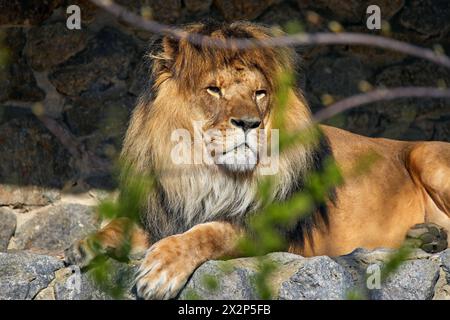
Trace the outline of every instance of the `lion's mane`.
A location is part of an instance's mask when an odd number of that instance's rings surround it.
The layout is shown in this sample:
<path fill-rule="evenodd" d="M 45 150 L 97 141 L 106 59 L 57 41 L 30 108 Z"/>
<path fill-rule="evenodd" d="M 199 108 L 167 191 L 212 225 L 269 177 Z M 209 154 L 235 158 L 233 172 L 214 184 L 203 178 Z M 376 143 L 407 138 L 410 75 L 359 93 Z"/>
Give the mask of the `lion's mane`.
<path fill-rule="evenodd" d="M 257 212 L 258 204 L 256 192 L 260 177 L 257 170 L 252 174 L 234 174 L 220 170 L 217 166 L 197 165 L 176 166 L 172 164 L 170 157 L 171 133 L 174 129 L 183 128 L 191 130 L 192 113 L 189 101 L 189 94 L 198 84 L 202 76 L 216 68 L 227 65 L 237 58 L 245 65 L 257 69 L 263 73 L 273 90 L 276 85 L 277 76 L 284 70 L 295 70 L 295 54 L 291 48 L 257 48 L 243 50 L 231 49 L 225 50 L 207 46 L 192 45 L 188 39 L 176 40 L 166 37 L 159 41 L 157 48 L 148 55 L 153 65 L 150 75 L 151 80 L 145 84 L 145 88 L 133 113 L 125 139 L 121 157 L 126 166 L 139 174 L 154 174 L 156 178 L 155 188 L 148 196 L 146 204 L 142 210 L 142 221 L 154 242 L 169 235 L 183 232 L 197 224 L 215 220 L 225 220 L 245 226 L 248 215 Z M 307 174 L 314 170 L 320 170 L 325 159 L 332 154 L 326 138 L 321 138 L 320 142 L 308 147 L 300 145 L 286 150 L 280 155 L 280 165 L 274 197 L 276 201 L 284 200 L 304 187 Z M 255 24 L 239 22 L 225 25 L 211 23 L 186 26 L 187 31 L 220 39 L 227 38 L 244 38 L 265 39 L 273 36 L 277 31 Z M 289 91 L 286 118 L 285 130 L 297 130 L 311 123 L 310 111 L 299 89 L 292 87 Z M 286 237 L 293 238 L 302 244 L 305 236 L 310 236 L 312 229 L 320 223 L 327 223 L 327 211 L 325 205 L 318 205 L 312 214 L 300 220 L 291 228 L 285 229 Z M 124 176 L 122 182 L 126 185 L 128 177 Z"/>

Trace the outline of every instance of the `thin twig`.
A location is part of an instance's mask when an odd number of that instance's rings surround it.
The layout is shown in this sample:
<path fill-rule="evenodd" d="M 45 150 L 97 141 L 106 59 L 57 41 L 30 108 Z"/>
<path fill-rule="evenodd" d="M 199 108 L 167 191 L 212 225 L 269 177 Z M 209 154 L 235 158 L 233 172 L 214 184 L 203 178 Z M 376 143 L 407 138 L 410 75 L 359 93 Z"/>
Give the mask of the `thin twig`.
<path fill-rule="evenodd" d="M 136 27 L 158 34 L 171 36 L 177 39 L 187 38 L 193 44 L 208 46 L 213 46 L 219 48 L 234 48 L 241 49 L 261 47 L 274 47 L 304 45 L 321 45 L 330 44 L 341 45 L 345 44 L 354 45 L 364 45 L 382 48 L 400 52 L 413 56 L 425 59 L 443 66 L 450 68 L 450 58 L 443 54 L 438 54 L 431 50 L 396 40 L 380 36 L 355 33 L 304 33 L 275 37 L 263 40 L 230 38 L 226 39 L 219 39 L 193 33 L 189 33 L 181 29 L 170 26 L 151 20 L 147 20 L 140 16 L 115 3 L 111 0 L 89 0 L 93 3 L 107 11 L 116 17 Z"/>
<path fill-rule="evenodd" d="M 351 97 L 341 100 L 321 110 L 314 114 L 314 118 L 316 122 L 321 122 L 347 110 L 354 108 L 358 106 L 379 101 L 387 101 L 400 98 L 408 98 L 412 97 L 419 98 L 450 98 L 450 89 L 444 89 L 429 87 L 397 87 L 399 88 L 385 89 L 378 89 L 365 93 L 351 96 Z"/>

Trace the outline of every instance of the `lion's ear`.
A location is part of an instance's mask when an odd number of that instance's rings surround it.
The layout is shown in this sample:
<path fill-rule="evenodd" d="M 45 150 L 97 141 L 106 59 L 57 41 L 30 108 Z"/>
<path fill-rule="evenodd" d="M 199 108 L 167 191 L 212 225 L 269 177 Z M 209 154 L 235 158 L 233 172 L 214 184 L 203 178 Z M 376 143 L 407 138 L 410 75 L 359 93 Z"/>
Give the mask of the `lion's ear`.
<path fill-rule="evenodd" d="M 179 47 L 178 41 L 172 38 L 165 36 L 166 37 L 156 39 L 154 43 L 150 45 L 153 48 L 148 55 L 152 62 L 153 68 L 153 73 L 156 77 L 164 73 L 171 73 L 179 51 L 178 47 Z"/>
<path fill-rule="evenodd" d="M 168 59 L 172 61 L 175 61 L 179 51 L 179 41 L 170 37 L 166 36 L 162 38 L 162 52 L 164 56 Z"/>

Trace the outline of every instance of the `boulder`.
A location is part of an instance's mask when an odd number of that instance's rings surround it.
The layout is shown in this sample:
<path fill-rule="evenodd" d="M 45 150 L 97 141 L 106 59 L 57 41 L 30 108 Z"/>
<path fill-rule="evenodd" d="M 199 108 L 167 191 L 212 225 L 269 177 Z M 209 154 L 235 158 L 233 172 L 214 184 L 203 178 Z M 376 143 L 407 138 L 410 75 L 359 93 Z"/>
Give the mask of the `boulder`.
<path fill-rule="evenodd" d="M 48 289 L 53 294 L 54 300 L 110 300 L 117 298 L 129 300 L 137 298 L 135 294 L 133 286 L 135 273 L 137 269 L 134 263 L 127 264 L 118 262 L 114 260 L 110 259 L 110 271 L 103 270 L 107 273 L 105 281 L 100 282 L 95 280 L 95 270 L 91 270 L 87 272 L 83 272 L 76 266 L 69 266 L 57 271 L 55 280 Z"/>
<path fill-rule="evenodd" d="M 351 57 L 321 57 L 314 62 L 306 72 L 307 86 L 307 92 L 313 93 L 319 98 L 326 94 L 330 95 L 337 99 L 343 98 L 360 92 L 359 87 L 359 83 L 364 80 L 367 80 L 371 75 L 371 70 L 357 58 Z"/>
<path fill-rule="evenodd" d="M 50 133 L 33 114 L 27 115 L 18 115 L 5 123 L 0 124 L 0 180 L 2 184 L 0 188 L 0 205 L 41 205 L 46 204 L 58 197 L 58 192 L 50 191 L 54 188 L 60 188 L 75 174 L 71 162 L 72 157 L 55 136 Z"/>
<path fill-rule="evenodd" d="M 3 29 L 0 34 L 0 42 L 1 46 L 0 55 L 0 101 L 10 100 L 31 101 L 29 102 L 42 101 L 45 97 L 45 92 L 37 86 L 36 80 L 32 71 L 22 53 L 23 48 L 25 44 L 25 34 L 21 28 L 12 27 Z"/>
<path fill-rule="evenodd" d="M 0 25 L 17 25 L 26 26 L 39 24 L 50 16 L 55 8 L 59 7 L 63 1 L 61 0 L 46 0 L 34 1 L 32 6 L 28 1 L 18 0 L 0 0 L 1 13 L 0 18 Z"/>
<path fill-rule="evenodd" d="M 297 0 L 299 7 L 303 10 L 316 10 L 325 15 L 342 23 L 358 23 L 365 22 L 367 7 L 371 5 L 378 5 L 380 8 L 382 19 L 387 20 L 391 19 L 403 6 L 405 1 L 403 0 L 350 0 L 346 1 L 334 0 Z"/>
<path fill-rule="evenodd" d="M 346 270 L 341 266 L 328 257 L 322 256 L 302 260 L 294 274 L 282 283 L 279 292 L 278 298 L 284 300 L 342 300 L 347 298 L 347 295 L 353 284 L 350 276 Z"/>
<path fill-rule="evenodd" d="M 116 2 L 129 10 L 138 14 L 147 13 L 144 15 L 152 18 L 159 22 L 166 23 L 174 23 L 181 16 L 182 6 L 182 0 L 153 0 L 148 2 L 137 0 L 117 0 Z"/>
<path fill-rule="evenodd" d="M 414 260 L 404 262 L 395 273 L 388 277 L 387 281 L 383 285 L 381 289 L 375 289 L 370 292 L 371 298 L 375 300 L 429 300 L 433 298 L 435 286 L 439 276 L 439 263 L 431 260 Z"/>
<path fill-rule="evenodd" d="M 205 12 L 209 10 L 211 5 L 213 1 L 211 0 L 184 0 L 184 4 L 187 9 L 191 12 Z"/>
<path fill-rule="evenodd" d="M 182 300 L 191 299 L 257 299 L 261 298 L 310 300 L 343 299 L 353 298 L 411 300 L 450 299 L 450 250 L 432 255 L 418 249 L 410 254 L 397 271 L 391 273 L 385 282 L 381 282 L 381 287 L 368 289 L 366 279 L 368 267 L 375 265 L 381 267 L 391 256 L 394 250 L 378 249 L 371 251 L 358 249 L 348 255 L 334 258 L 323 256 L 307 258 L 287 253 L 273 253 L 263 257 L 243 258 L 226 261 L 209 261 L 200 266 L 194 273 L 178 297 Z M 133 261 L 126 263 L 110 259 L 97 261 L 87 272 L 82 272 L 78 266 L 66 266 L 56 258 L 24 252 L 0 253 L 0 299 L 98 300 L 118 298 L 125 299 L 136 299 L 135 289 L 133 283 L 139 262 Z M 265 284 L 272 294 L 268 296 L 263 294 L 259 269 L 263 265 L 271 270 L 266 276 Z M 98 282 L 99 277 L 104 280 Z"/>
<path fill-rule="evenodd" d="M 121 82 L 127 78 L 135 60 L 137 51 L 136 46 L 132 39 L 114 28 L 109 27 L 105 27 L 97 33 L 95 37 L 88 42 L 87 47 L 64 63 L 53 68 L 49 76 L 50 81 L 60 93 L 70 96 L 87 96 L 98 99 L 113 92 L 119 92 L 126 88 Z"/>
<path fill-rule="evenodd" d="M 234 0 L 214 0 L 214 4 L 219 10 L 223 16 L 227 21 L 240 20 L 249 20 L 257 18 L 260 15 L 267 9 L 273 5 L 280 3 L 283 0 L 250 0 L 246 1 Z"/>
<path fill-rule="evenodd" d="M 39 292 L 47 287 L 55 277 L 55 271 L 63 267 L 63 262 L 53 257 L 33 254 L 24 252 L 18 253 L 0 253 L 0 300 L 28 299 L 33 299 Z"/>
<path fill-rule="evenodd" d="M 448 283 L 449 267 L 449 250 L 433 255 L 428 254 L 419 249 L 413 251 L 399 269 L 390 275 L 380 288 L 368 289 L 366 279 L 369 274 L 368 266 L 378 265 L 379 271 L 394 252 L 389 249 L 379 249 L 372 251 L 358 249 L 348 255 L 334 258 L 323 256 L 307 258 L 287 253 L 274 253 L 267 256 L 277 266 L 269 277 L 267 282 L 272 290 L 272 299 L 324 300 L 329 299 L 348 299 L 355 296 L 360 298 L 373 299 L 427 300 L 436 296 L 447 297 L 443 290 L 448 290 L 448 284 L 441 287 L 437 285 L 440 273 L 444 273 L 443 281 Z M 255 276 L 258 272 L 259 258 L 244 258 L 227 261 L 209 261 L 199 267 L 189 281 L 179 297 L 181 299 L 260 299 L 259 293 L 255 285 Z M 216 279 L 216 283 L 211 285 L 211 279 Z"/>
<path fill-rule="evenodd" d="M 17 221 L 15 213 L 10 209 L 6 207 L 0 207 L 0 252 L 5 251 L 8 247 L 9 242 L 15 231 Z"/>
<path fill-rule="evenodd" d="M 40 26 L 32 29 L 28 32 L 28 36 L 27 43 L 25 47 L 25 54 L 32 68 L 38 71 L 46 70 L 63 62 L 80 51 L 83 50 L 87 43 L 87 33 L 84 29 L 78 30 L 69 30 L 64 23 L 58 21 L 58 23 Z"/>
<path fill-rule="evenodd" d="M 54 206 L 49 206 L 42 209 L 35 213 L 35 216 L 28 220 L 17 228 L 15 235 L 12 241 L 11 248 L 18 250 L 31 250 L 55 254 L 61 252 L 69 247 L 72 243 L 85 237 L 92 232 L 96 230 L 96 221 L 92 207 L 79 204 L 62 203 Z"/>
<path fill-rule="evenodd" d="M 450 30 L 450 21 L 448 17 L 450 16 L 450 3 L 445 0 L 413 0 L 408 2 L 400 15 L 400 23 L 405 27 L 428 37 L 445 36 Z"/>

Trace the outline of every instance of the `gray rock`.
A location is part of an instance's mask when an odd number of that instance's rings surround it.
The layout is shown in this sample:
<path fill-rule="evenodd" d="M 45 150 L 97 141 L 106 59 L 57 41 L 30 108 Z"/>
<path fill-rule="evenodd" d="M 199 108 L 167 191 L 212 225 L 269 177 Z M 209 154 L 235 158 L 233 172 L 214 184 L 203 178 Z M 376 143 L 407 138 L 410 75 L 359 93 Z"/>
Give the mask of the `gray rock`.
<path fill-rule="evenodd" d="M 153 0 L 148 2 L 144 2 L 139 0 L 117 0 L 116 2 L 122 5 L 127 8 L 131 11 L 140 14 L 142 9 L 145 7 L 149 7 L 151 11 L 150 14 L 151 18 L 164 23 L 172 23 L 176 22 L 181 15 L 182 4 L 182 0 Z"/>
<path fill-rule="evenodd" d="M 179 299 L 183 300 L 196 299 L 212 300 L 223 299 L 237 300 L 242 299 L 248 300 L 257 299 L 258 295 L 252 283 L 252 278 L 256 272 L 256 266 L 255 261 L 248 261 L 245 259 L 238 259 L 230 264 L 223 261 L 208 261 L 198 268 L 187 284 L 185 288 L 180 295 Z M 208 285 L 208 279 L 217 279 L 217 284 L 213 286 Z"/>
<path fill-rule="evenodd" d="M 181 0 L 155 0 L 150 3 L 151 8 L 153 11 L 153 16 L 156 20 L 167 23 L 172 23 L 176 21 L 180 17 L 181 13 L 181 6 L 182 8 Z"/>
<path fill-rule="evenodd" d="M 383 263 L 389 260 L 394 251 L 390 249 L 379 249 L 371 251 L 358 249 L 348 255 L 334 258 L 324 256 L 308 258 L 286 253 L 276 253 L 266 256 L 279 265 L 268 279 L 268 284 L 274 291 L 273 299 L 347 299 L 354 293 L 358 293 L 360 298 L 379 299 L 417 299 L 421 300 L 433 298 L 440 271 L 439 264 L 439 255 L 430 255 L 419 249 L 413 251 L 408 258 L 398 270 L 390 276 L 380 289 L 368 290 L 366 282 L 367 268 L 372 265 L 377 265 L 381 268 Z M 197 269 L 180 295 L 181 299 L 197 298 L 204 299 L 254 299 L 259 297 L 253 281 L 258 269 L 258 260 L 254 258 L 243 258 L 226 262 L 212 261 L 207 262 Z M 216 279 L 218 285 L 213 290 L 208 284 L 208 278 Z M 450 263 L 447 251 L 441 255 L 442 264 Z"/>
<path fill-rule="evenodd" d="M 10 205 L 18 207 L 27 206 L 42 206 L 50 204 L 60 199 L 60 191 L 55 189 L 51 189 L 46 187 L 40 186 L 33 186 L 9 185 L 3 184 L 5 185 L 0 185 L 0 205 Z"/>
<path fill-rule="evenodd" d="M 272 298 L 277 299 L 345 299 L 348 290 L 352 283 L 351 278 L 344 268 L 327 257 L 317 257 L 309 259 L 287 253 L 273 253 L 266 257 L 277 266 L 267 280 L 267 283 L 272 290 Z M 209 261 L 198 268 L 180 295 L 180 299 L 190 299 L 195 298 L 211 300 L 216 299 L 257 299 L 261 298 L 255 282 L 255 277 L 258 273 L 259 263 L 258 258 L 243 258 L 226 262 L 220 261 Z M 208 279 L 217 279 L 217 284 L 213 286 L 208 285 Z"/>
<path fill-rule="evenodd" d="M 96 103 L 95 108 L 92 100 L 87 98 L 79 99 L 68 99 L 64 108 L 64 117 L 69 127 L 74 134 L 82 136 L 91 134 L 98 129 L 97 134 L 93 136 L 91 140 L 98 140 L 106 137 L 119 136 L 121 144 L 126 128 L 128 120 L 136 101 L 136 97 L 129 95 L 124 95 L 111 99 L 107 99 Z"/>
<path fill-rule="evenodd" d="M 322 256 L 303 260 L 295 273 L 286 281 L 282 283 L 279 293 L 279 299 L 288 300 L 339 300 L 346 299 L 349 290 L 352 286 L 351 277 L 344 268 L 328 257 Z"/>
<path fill-rule="evenodd" d="M 439 259 L 441 266 L 440 275 L 435 288 L 435 292 L 433 300 L 450 300 L 450 249 L 447 249 L 439 255 Z"/>
<path fill-rule="evenodd" d="M 56 279 L 53 288 L 55 300 L 105 300 L 112 299 L 106 293 L 98 289 L 93 280 L 86 274 L 81 272 L 77 266 L 70 266 L 70 267 L 59 270 L 56 275 Z"/>
<path fill-rule="evenodd" d="M 400 16 L 400 23 L 405 27 L 416 31 L 429 37 L 438 35 L 443 36 L 447 34 L 450 29 L 450 22 L 448 18 L 450 15 L 450 5 L 448 1 L 444 0 L 412 0 L 406 5 Z"/>
<path fill-rule="evenodd" d="M 447 280 L 450 285 L 450 249 L 446 249 L 445 251 L 440 254 L 441 263 L 443 268 L 447 275 Z"/>
<path fill-rule="evenodd" d="M 3 185 L 0 188 L 0 200 L 2 204 L 10 204 L 14 201 L 22 201 L 35 205 L 46 203 L 56 196 L 46 192 L 51 188 L 62 188 L 65 182 L 73 176 L 74 171 L 71 165 L 71 155 L 49 131 L 32 115 L 15 118 L 5 123 L 0 125 L 0 180 Z M 17 187 L 25 187 L 21 192 Z"/>
<path fill-rule="evenodd" d="M 32 218 L 19 227 L 13 240 L 13 249 L 24 250 L 32 249 L 40 252 L 59 253 L 67 248 L 74 242 L 83 238 L 92 232 L 96 230 L 96 220 L 94 216 L 92 207 L 79 204 L 67 204 L 63 203 L 55 206 L 51 206 L 43 209 Z"/>
<path fill-rule="evenodd" d="M 450 86 L 450 72 L 444 68 L 432 63 L 421 61 L 416 61 L 409 64 L 401 66 L 395 66 L 385 69 L 376 76 L 376 84 L 382 86 L 388 87 L 404 85 L 415 86 L 435 86 L 437 81 L 438 80 L 442 80 L 444 85 Z"/>
<path fill-rule="evenodd" d="M 89 0 L 71 0 L 70 4 L 75 4 L 79 6 L 82 14 L 81 15 L 82 22 L 88 24 L 94 21 L 94 19 L 96 15 L 99 10 L 99 8 Z"/>
<path fill-rule="evenodd" d="M 10 240 L 14 233 L 16 228 L 16 216 L 13 211 L 5 207 L 0 207 L 0 252 L 2 251 L 6 251 L 7 248 Z"/>
<path fill-rule="evenodd" d="M 272 6 L 269 10 L 265 10 L 256 20 L 257 22 L 262 23 L 268 25 L 285 26 L 294 21 L 301 21 L 305 19 L 302 11 L 298 9 L 295 3 L 284 1 L 280 2 L 282 3 Z M 297 46 L 296 49 L 300 49 Z M 314 48 L 319 48 L 318 46 Z"/>
<path fill-rule="evenodd" d="M 237 0 L 216 0 L 214 3 L 227 21 L 240 20 L 249 20 L 254 19 L 263 13 L 267 9 L 273 5 L 280 3 L 283 0 L 249 0 L 244 2 Z"/>
<path fill-rule="evenodd" d="M 447 115 L 450 108 L 448 101 L 444 99 L 421 99 L 419 104 L 416 99 L 399 99 L 391 101 L 385 101 L 361 107 L 347 112 L 341 116 L 343 123 L 337 125 L 353 132 L 369 136 L 382 137 L 405 140 L 448 140 L 449 124 Z M 438 82 L 450 86 L 450 72 L 433 64 L 421 61 L 417 61 L 404 65 L 397 65 L 386 68 L 376 75 L 373 84 L 377 87 L 426 86 L 436 87 Z"/>
<path fill-rule="evenodd" d="M 394 16 L 404 5 L 404 0 L 349 0 L 345 1 L 335 0 L 297 0 L 299 7 L 303 10 L 316 10 L 325 15 L 342 23 L 362 23 L 366 17 L 366 10 L 369 5 L 378 5 L 381 10 L 382 17 L 384 20 L 388 20 Z"/>
<path fill-rule="evenodd" d="M 183 0 L 184 4 L 189 11 L 194 12 L 205 12 L 209 10 L 211 5 L 213 1 L 211 0 Z"/>
<path fill-rule="evenodd" d="M 382 300 L 428 300 L 433 298 L 435 285 L 436 285 L 439 275 L 439 264 L 434 261 L 421 259 L 423 260 L 414 260 L 404 262 L 394 274 L 390 275 L 386 282 L 382 285 L 381 289 L 375 289 L 370 292 L 371 299 Z"/>
<path fill-rule="evenodd" d="M 379 69 L 388 67 L 400 62 L 408 56 L 403 53 L 371 46 L 353 45 L 348 46 L 336 46 L 337 51 L 348 56 L 358 58 L 365 65 L 369 66 L 373 69 Z M 369 33 L 373 35 L 374 31 L 369 31 L 365 25 L 346 27 L 345 30 L 349 32 L 364 33 Z M 401 34 L 392 32 L 391 37 L 399 41 L 412 42 L 412 43 L 417 42 L 421 43 L 421 40 L 413 39 L 405 39 L 405 34 L 401 33 Z"/>
<path fill-rule="evenodd" d="M 2 48 L 9 54 L 3 55 L 0 61 L 0 101 L 10 100 L 31 101 L 31 102 L 44 100 L 45 92 L 37 86 L 36 80 L 31 69 L 22 54 L 23 47 L 25 43 L 25 37 L 21 28 L 7 28 L 2 31 Z"/>
<path fill-rule="evenodd" d="M 0 16 L 0 25 L 23 25 L 25 26 L 38 24 L 47 18 L 52 14 L 53 10 L 62 4 L 63 0 L 43 0 L 35 2 L 31 5 L 27 1 L 17 0 L 2 0 L 0 2 L 2 14 Z"/>
<path fill-rule="evenodd" d="M 64 23 L 54 23 L 56 24 L 45 25 L 31 29 L 28 33 L 27 43 L 25 47 L 25 53 L 32 68 L 39 71 L 45 70 L 61 63 L 65 61 L 72 56 L 83 49 L 87 43 L 87 33 L 84 29 L 78 30 L 69 30 Z"/>
<path fill-rule="evenodd" d="M 352 292 L 363 289 L 360 285 L 365 283 L 365 271 L 369 265 L 375 264 L 380 266 L 388 260 L 393 251 L 382 249 L 371 251 L 359 249 L 348 255 L 332 259 L 325 256 L 307 258 L 287 253 L 273 253 L 261 258 L 244 258 L 225 261 L 208 261 L 197 269 L 179 295 L 179 299 L 258 299 L 262 297 L 255 283 L 260 261 L 276 263 L 276 267 L 268 277 L 266 283 L 273 293 L 272 299 L 297 299 L 304 300 L 347 299 Z M 133 286 L 134 278 L 139 263 L 135 260 L 128 264 L 110 259 L 93 265 L 88 272 L 81 272 L 77 266 L 64 267 L 61 261 L 51 257 L 21 252 L 19 253 L 0 253 L 0 299 L 39 299 L 62 300 L 107 300 L 116 298 L 127 299 L 136 299 L 135 290 Z M 449 298 L 450 250 L 432 256 L 418 250 L 412 253 L 396 272 L 392 274 L 380 289 L 362 291 L 363 297 L 373 299 L 401 299 L 406 300 L 445 299 Z M 98 274 L 102 275 L 102 282 L 95 280 Z M 355 269 L 359 270 L 355 276 Z"/>
<path fill-rule="evenodd" d="M 49 78 L 52 83 L 60 93 L 71 96 L 78 96 L 80 95 L 99 98 L 110 93 L 123 90 L 121 82 L 126 79 L 135 60 L 137 51 L 136 46 L 131 37 L 127 36 L 113 28 L 106 27 L 97 33 L 95 37 L 89 41 L 86 49 L 74 56 L 64 63 L 58 66 L 50 73 Z"/>
<path fill-rule="evenodd" d="M 322 95 L 327 94 L 331 95 L 337 99 L 346 97 L 356 93 L 360 93 L 359 86 L 360 81 L 368 79 L 371 75 L 371 71 L 356 58 L 350 57 L 341 57 L 337 58 L 329 57 L 322 57 L 312 64 L 310 68 L 307 71 L 307 90 L 320 98 Z"/>
<path fill-rule="evenodd" d="M 137 269 L 135 264 L 128 264 L 109 259 L 111 269 L 102 271 L 107 274 L 106 280 L 99 282 L 95 277 L 95 270 L 91 270 L 83 274 L 77 266 L 72 266 L 59 270 L 56 274 L 56 278 L 52 287 L 54 292 L 55 300 L 110 300 L 115 298 L 126 299 L 137 299 L 133 289 L 134 279 Z M 120 287 L 120 291 L 115 291 Z"/>
<path fill-rule="evenodd" d="M 416 99 L 401 99 L 393 101 L 378 103 L 368 108 L 373 108 L 375 112 L 379 114 L 381 119 L 378 123 L 382 129 L 380 136 L 398 139 L 407 139 L 409 140 L 418 139 L 428 140 L 433 139 L 436 131 L 435 127 L 439 122 L 435 121 L 442 118 L 445 124 L 446 119 L 444 118 L 449 109 L 449 103 L 444 99 L 421 99 L 419 104 Z M 375 81 L 376 86 L 392 87 L 407 86 L 427 86 L 436 87 L 438 80 L 448 87 L 450 84 L 450 73 L 445 69 L 427 62 L 420 61 L 401 66 L 395 66 L 385 69 L 376 76 Z"/>
<path fill-rule="evenodd" d="M 423 121 L 424 124 L 428 124 L 430 127 L 430 122 L 432 127 L 434 124 L 434 133 L 432 134 L 432 138 L 433 140 L 444 141 L 448 141 L 450 136 L 450 119 L 443 117 L 442 120 L 436 123 L 433 123 L 430 121 Z"/>
<path fill-rule="evenodd" d="M 55 277 L 55 271 L 63 267 L 63 262 L 53 257 L 39 255 L 22 252 L 20 253 L 0 253 L 0 300 L 5 299 L 9 300 L 16 299 L 33 299 L 41 290 L 46 288 Z"/>

